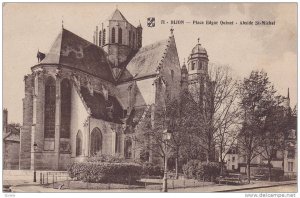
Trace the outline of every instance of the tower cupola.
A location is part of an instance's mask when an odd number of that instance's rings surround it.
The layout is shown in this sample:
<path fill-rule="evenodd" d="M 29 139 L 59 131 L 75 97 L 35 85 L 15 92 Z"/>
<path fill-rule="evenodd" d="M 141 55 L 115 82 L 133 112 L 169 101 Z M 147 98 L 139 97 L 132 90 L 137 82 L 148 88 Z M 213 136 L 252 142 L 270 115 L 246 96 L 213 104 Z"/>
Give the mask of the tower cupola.
<path fill-rule="evenodd" d="M 200 44 L 200 40 L 198 37 L 198 42 L 193 48 L 189 57 L 188 58 L 188 72 L 190 76 L 190 78 L 195 78 L 199 77 L 199 75 L 202 76 L 207 76 L 208 72 L 208 61 L 209 63 L 208 55 L 206 49 Z M 189 79 L 191 80 L 193 79 Z"/>

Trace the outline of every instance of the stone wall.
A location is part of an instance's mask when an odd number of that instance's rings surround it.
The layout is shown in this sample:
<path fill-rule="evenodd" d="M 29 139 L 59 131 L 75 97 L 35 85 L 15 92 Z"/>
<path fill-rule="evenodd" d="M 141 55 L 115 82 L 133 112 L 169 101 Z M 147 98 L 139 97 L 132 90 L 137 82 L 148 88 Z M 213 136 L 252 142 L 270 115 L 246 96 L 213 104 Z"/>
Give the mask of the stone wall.
<path fill-rule="evenodd" d="M 23 99 L 23 125 L 20 131 L 20 169 L 30 169 L 30 165 L 31 153 L 30 155 L 31 149 L 31 130 L 32 124 L 33 104 L 33 96 L 32 98 L 33 91 L 33 87 L 34 79 L 33 75 L 28 75 L 24 77 L 25 87 L 25 96 Z"/>
<path fill-rule="evenodd" d="M 88 151 L 87 147 L 88 143 L 88 117 L 89 115 L 78 93 L 78 92 L 73 84 L 72 86 L 71 97 L 71 123 L 70 127 L 71 133 L 71 155 L 72 157 L 76 157 L 76 136 L 79 130 L 81 131 L 82 135 L 82 152 L 83 156 L 88 156 Z"/>
<path fill-rule="evenodd" d="M 4 144 L 4 165 L 3 169 L 19 169 L 19 158 L 20 144 L 19 142 L 9 141 L 5 141 Z"/>

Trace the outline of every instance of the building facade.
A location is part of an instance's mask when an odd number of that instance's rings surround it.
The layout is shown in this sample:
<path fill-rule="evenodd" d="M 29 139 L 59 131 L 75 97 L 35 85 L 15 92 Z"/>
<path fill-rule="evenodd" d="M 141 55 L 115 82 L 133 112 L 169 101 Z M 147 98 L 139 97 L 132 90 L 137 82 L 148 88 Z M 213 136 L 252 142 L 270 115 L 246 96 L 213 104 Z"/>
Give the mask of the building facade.
<path fill-rule="evenodd" d="M 7 109 L 4 109 L 3 112 L 3 162 L 3 170 L 19 169 L 19 162 L 20 142 L 20 128 L 11 124 L 8 124 L 8 113 Z"/>

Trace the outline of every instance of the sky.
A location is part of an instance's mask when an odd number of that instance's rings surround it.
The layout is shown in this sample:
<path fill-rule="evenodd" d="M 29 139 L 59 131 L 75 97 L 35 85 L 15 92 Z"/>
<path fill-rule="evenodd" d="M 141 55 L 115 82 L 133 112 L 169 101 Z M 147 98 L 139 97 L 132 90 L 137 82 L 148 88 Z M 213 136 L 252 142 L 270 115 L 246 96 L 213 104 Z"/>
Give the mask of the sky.
<path fill-rule="evenodd" d="M 143 46 L 167 38 L 170 34 L 171 24 L 160 24 L 160 20 L 182 20 L 189 22 L 194 20 L 203 21 L 209 20 L 214 21 L 232 21 L 236 22 L 253 20 L 275 21 L 275 25 L 270 26 L 216 25 L 194 25 L 190 23 L 172 25 L 179 57 L 181 63 L 187 59 L 192 49 L 197 43 L 197 39 L 200 38 L 200 42 L 207 50 L 210 62 L 230 66 L 237 77 L 241 79 L 248 76 L 252 70 L 263 70 L 267 72 L 270 80 L 281 95 L 287 95 L 287 89 L 290 88 L 291 107 L 297 103 L 297 3 L 291 3 L 116 3 L 4 3 L 3 8 L 3 108 L 8 108 L 8 121 L 22 123 L 22 99 L 24 95 L 24 75 L 29 74 L 31 67 L 37 64 L 36 54 L 38 50 L 45 53 L 48 51 L 62 27 L 62 19 L 64 28 L 92 42 L 95 26 L 109 17 L 117 7 L 132 25 L 137 26 L 140 22 L 143 28 Z M 147 17 L 155 17 L 156 21 L 155 27 L 147 27 Z"/>

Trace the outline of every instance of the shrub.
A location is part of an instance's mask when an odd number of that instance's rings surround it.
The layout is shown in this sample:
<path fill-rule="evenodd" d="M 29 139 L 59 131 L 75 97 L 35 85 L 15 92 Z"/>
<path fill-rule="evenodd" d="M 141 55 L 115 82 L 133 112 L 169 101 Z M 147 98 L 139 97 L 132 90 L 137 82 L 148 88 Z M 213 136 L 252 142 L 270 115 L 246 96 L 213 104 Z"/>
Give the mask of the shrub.
<path fill-rule="evenodd" d="M 75 162 L 69 167 L 68 172 L 71 178 L 75 178 L 82 181 L 86 182 L 99 183 L 125 183 L 123 184 L 133 183 L 139 179 L 143 168 L 139 165 L 134 163 L 119 163 L 97 162 Z"/>
<path fill-rule="evenodd" d="M 252 173 L 251 174 L 255 176 L 255 175 L 259 175 L 263 176 L 261 178 L 265 180 L 267 180 L 269 177 L 269 169 L 264 167 L 257 167 L 252 169 Z M 280 180 L 283 176 L 284 175 L 284 171 L 282 169 L 276 168 L 271 168 L 271 180 L 274 181 Z"/>
<path fill-rule="evenodd" d="M 146 162 L 142 164 L 142 175 L 153 176 L 163 176 L 163 172 L 164 173 L 162 168 L 161 167 L 157 165 L 153 165 L 152 163 Z"/>
<path fill-rule="evenodd" d="M 208 180 L 213 180 L 219 175 L 220 171 L 219 167 L 219 163 L 215 162 L 204 162 L 206 163 L 202 163 L 203 169 L 203 175 L 200 175 L 203 177 Z"/>
<path fill-rule="evenodd" d="M 190 179 L 194 179 L 201 180 L 203 179 L 207 181 L 209 180 L 211 181 L 215 179 L 219 174 L 220 170 L 219 168 L 219 164 L 216 162 L 202 162 L 198 160 L 190 160 L 188 163 L 183 166 L 183 171 L 185 176 Z"/>
<path fill-rule="evenodd" d="M 190 179 L 195 178 L 196 178 L 196 172 L 198 168 L 198 164 L 202 162 L 198 160 L 191 160 L 189 161 L 184 165 L 183 166 L 183 172 L 186 178 Z"/>
<path fill-rule="evenodd" d="M 93 156 L 88 158 L 87 161 L 88 162 L 101 162 L 118 163 L 122 163 L 127 161 L 122 157 L 117 155 L 116 156 L 101 154 L 102 153 L 97 153 L 97 154 Z"/>

